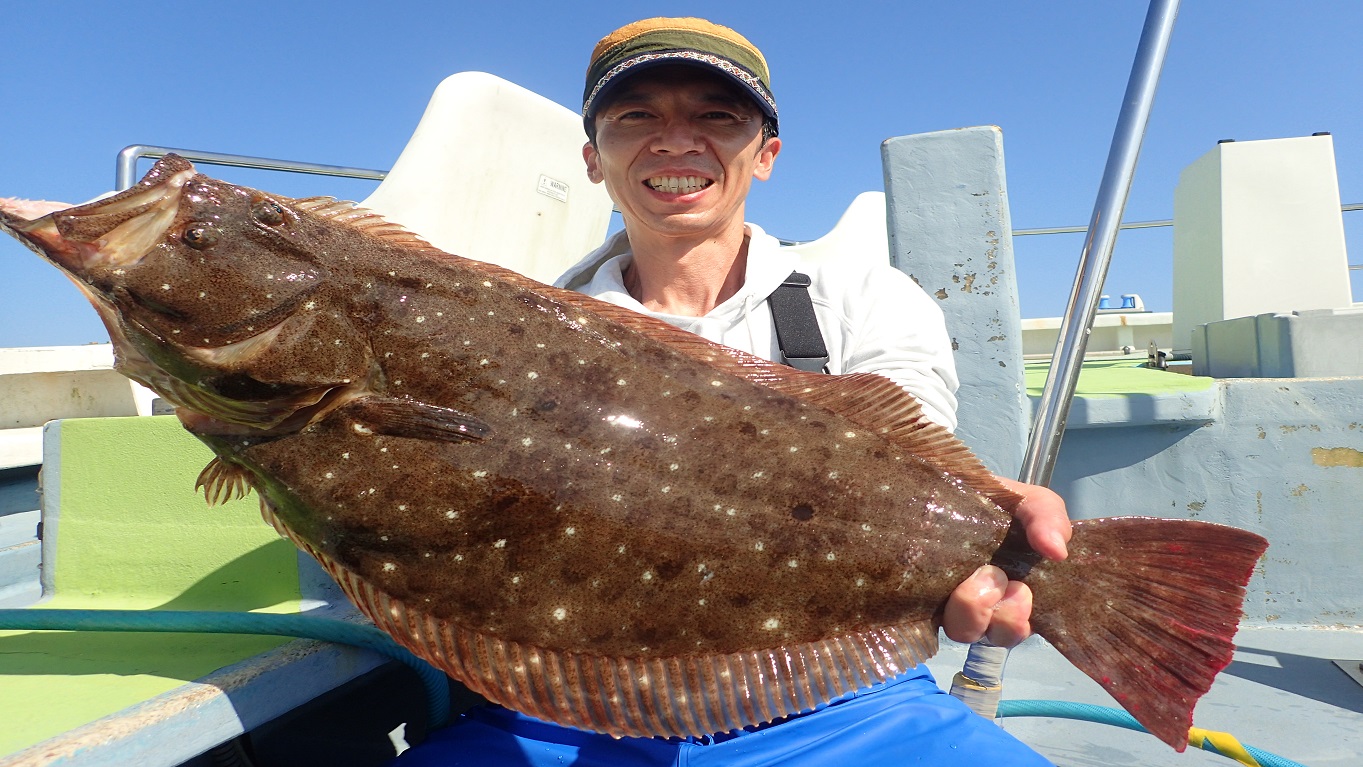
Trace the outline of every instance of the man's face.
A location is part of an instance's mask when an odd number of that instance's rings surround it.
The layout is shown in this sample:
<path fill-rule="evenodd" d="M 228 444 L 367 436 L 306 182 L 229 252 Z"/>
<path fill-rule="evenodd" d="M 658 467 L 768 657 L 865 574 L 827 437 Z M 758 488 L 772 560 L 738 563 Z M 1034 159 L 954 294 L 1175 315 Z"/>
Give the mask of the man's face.
<path fill-rule="evenodd" d="M 780 147 L 780 139 L 761 140 L 762 112 L 748 96 L 721 77 L 693 67 L 677 66 L 645 71 L 622 83 L 612 98 L 596 115 L 597 140 L 583 147 L 590 180 L 605 185 L 631 232 L 641 227 L 663 236 L 691 236 L 717 232 L 743 219 L 744 203 L 753 178 L 767 180 Z"/>

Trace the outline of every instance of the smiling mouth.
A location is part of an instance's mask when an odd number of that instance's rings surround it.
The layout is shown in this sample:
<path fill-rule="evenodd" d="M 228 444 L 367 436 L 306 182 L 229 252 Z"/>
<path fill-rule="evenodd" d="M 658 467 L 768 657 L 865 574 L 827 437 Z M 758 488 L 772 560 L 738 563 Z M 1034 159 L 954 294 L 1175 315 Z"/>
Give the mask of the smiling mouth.
<path fill-rule="evenodd" d="M 696 176 L 660 176 L 647 179 L 645 183 L 648 187 L 656 191 L 674 194 L 688 194 L 700 191 L 707 188 L 713 184 L 712 180 Z"/>

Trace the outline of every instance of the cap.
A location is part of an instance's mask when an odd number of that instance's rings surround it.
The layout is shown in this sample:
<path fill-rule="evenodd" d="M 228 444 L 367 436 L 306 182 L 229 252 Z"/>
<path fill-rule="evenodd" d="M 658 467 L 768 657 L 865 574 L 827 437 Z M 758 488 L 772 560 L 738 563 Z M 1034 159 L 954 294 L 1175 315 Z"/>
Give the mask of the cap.
<path fill-rule="evenodd" d="M 705 67 L 724 75 L 751 95 L 775 130 L 779 112 L 770 88 L 770 75 L 765 58 L 753 44 L 732 29 L 698 18 L 651 18 L 629 24 L 607 35 L 594 48 L 587 72 L 582 112 L 590 133 L 590 122 L 598 105 L 604 103 L 610 91 L 630 74 L 658 65 L 679 63 Z"/>

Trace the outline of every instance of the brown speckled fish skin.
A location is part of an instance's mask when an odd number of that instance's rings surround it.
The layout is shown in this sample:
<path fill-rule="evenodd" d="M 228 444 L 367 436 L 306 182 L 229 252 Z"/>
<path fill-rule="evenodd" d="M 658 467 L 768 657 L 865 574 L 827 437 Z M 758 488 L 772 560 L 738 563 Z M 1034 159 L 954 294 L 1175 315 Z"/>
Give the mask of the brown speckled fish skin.
<path fill-rule="evenodd" d="M 1011 516 L 987 497 L 1009 498 L 943 431 L 920 420 L 912 399 L 878 376 L 812 377 L 725 351 L 654 321 L 484 265 L 442 254 L 372 216 L 322 201 L 292 201 L 209 179 L 173 155 L 161 161 L 138 186 L 114 198 L 27 221 L 0 213 L 0 224 L 75 277 L 110 329 L 120 369 L 178 405 L 184 421 L 220 458 L 206 473 L 211 491 L 236 477 L 254 486 L 283 531 L 330 566 L 361 606 L 403 642 L 456 675 L 475 676 L 447 653 L 480 654 L 487 679 L 465 680 L 496 700 L 558 721 L 627 735 L 694 734 L 771 719 L 899 671 L 934 650 L 937 613 L 954 586 L 991 560 L 1034 585 L 1034 626 L 1165 740 L 1181 750 L 1194 702 L 1228 661 L 1244 583 L 1265 542 L 1254 535 L 1203 523 L 1131 519 L 1079 523 L 1067 563 L 1041 562 L 1010 526 Z M 637 720 L 584 713 L 615 665 L 629 674 L 652 663 L 659 680 L 695 677 L 675 698 L 713 694 L 710 713 L 686 711 L 667 724 L 652 709 L 691 705 L 645 696 Z M 794 657 L 818 666 L 804 703 L 769 710 L 749 705 L 753 681 L 726 690 L 713 664 Z M 1154 661 L 1123 646 L 1134 630 L 1144 649 L 1170 643 L 1170 658 Z M 585 663 L 592 679 L 552 704 L 541 700 L 576 677 Z M 457 630 L 472 636 L 435 649 L 431 636 Z M 522 658 L 569 671 L 537 678 Z M 920 638 L 900 647 L 881 630 L 905 630 Z M 1148 675 L 1156 662 L 1175 670 L 1167 684 Z M 1106 623 L 1128 605 L 1135 622 Z M 858 402 L 882 402 L 888 413 L 867 412 Z M 859 677 L 858 657 L 877 668 Z"/>

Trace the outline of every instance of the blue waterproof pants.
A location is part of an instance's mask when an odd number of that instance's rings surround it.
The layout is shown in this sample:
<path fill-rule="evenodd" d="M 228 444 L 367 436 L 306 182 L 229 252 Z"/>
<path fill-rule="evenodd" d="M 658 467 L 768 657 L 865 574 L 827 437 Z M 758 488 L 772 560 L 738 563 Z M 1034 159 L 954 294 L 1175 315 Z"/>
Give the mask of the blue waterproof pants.
<path fill-rule="evenodd" d="M 398 758 L 391 767 L 448 767 L 468 765 L 496 765 L 508 767 L 815 767 L 843 764 L 865 767 L 884 765 L 932 765 L 936 767 L 978 767 L 986 765 L 1040 767 L 1052 764 L 990 721 L 971 712 L 964 704 L 940 690 L 925 666 L 903 676 L 857 693 L 848 694 L 811 713 L 794 716 L 763 727 L 700 739 L 615 738 L 555 725 L 493 705 L 473 709 Z"/>

